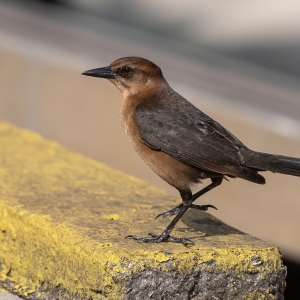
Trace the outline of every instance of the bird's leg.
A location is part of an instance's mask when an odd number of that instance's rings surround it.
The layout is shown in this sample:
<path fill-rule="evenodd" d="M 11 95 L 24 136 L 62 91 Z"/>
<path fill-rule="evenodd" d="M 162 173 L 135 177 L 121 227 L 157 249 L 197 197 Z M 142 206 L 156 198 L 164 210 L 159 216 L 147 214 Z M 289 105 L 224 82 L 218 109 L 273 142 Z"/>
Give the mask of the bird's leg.
<path fill-rule="evenodd" d="M 208 205 L 196 205 L 191 203 L 204 194 L 216 187 L 222 183 L 223 177 L 218 177 L 220 178 L 211 178 L 212 183 L 210 184 L 193 195 L 192 196 L 192 200 L 190 204 L 189 205 L 190 208 L 198 209 L 199 210 L 206 211 L 209 209 L 207 208 L 212 208 L 217 209 L 215 206 L 207 204 Z M 174 208 L 166 212 L 157 215 L 155 219 L 156 219 L 161 216 L 164 218 L 177 214 L 184 205 L 182 202 L 181 204 L 180 204 Z"/>
<path fill-rule="evenodd" d="M 194 243 L 191 239 L 185 238 L 181 238 L 171 237 L 170 234 L 174 227 L 180 219 L 188 209 L 190 207 L 183 205 L 180 209 L 178 213 L 175 217 L 167 227 L 162 233 L 161 235 L 157 235 L 150 232 L 148 237 L 137 236 L 129 235 L 124 238 L 131 238 L 139 242 L 153 243 L 166 242 L 172 242 L 181 243 L 185 245 L 189 243 L 195 244 Z"/>
<path fill-rule="evenodd" d="M 194 195 L 189 191 L 179 191 L 182 199 L 182 203 L 170 211 L 160 215 L 164 217 L 165 214 L 170 215 L 176 215 L 172 221 L 162 233 L 161 235 L 157 235 L 150 232 L 148 237 L 146 237 L 129 235 L 124 238 L 131 238 L 137 241 L 142 242 L 154 243 L 165 242 L 174 242 L 181 243 L 185 245 L 189 243 L 195 244 L 191 239 L 185 238 L 178 238 L 170 236 L 170 234 L 174 227 L 180 219 L 189 208 L 193 208 L 202 210 L 206 210 L 210 207 L 216 208 L 212 205 L 198 205 L 192 204 L 195 200 L 212 189 L 216 187 L 222 183 L 223 177 L 218 178 L 212 178 L 212 183 L 195 194 Z"/>
<path fill-rule="evenodd" d="M 223 177 L 219 177 L 217 178 L 211 178 L 212 183 L 198 192 L 193 195 L 192 198 L 193 199 L 192 202 L 193 202 L 200 197 L 209 191 L 215 188 L 221 184 L 223 180 Z M 202 210 L 207 212 L 208 208 L 213 208 L 217 210 L 217 209 L 215 206 L 211 205 L 199 205 L 191 204 L 191 208 Z"/>

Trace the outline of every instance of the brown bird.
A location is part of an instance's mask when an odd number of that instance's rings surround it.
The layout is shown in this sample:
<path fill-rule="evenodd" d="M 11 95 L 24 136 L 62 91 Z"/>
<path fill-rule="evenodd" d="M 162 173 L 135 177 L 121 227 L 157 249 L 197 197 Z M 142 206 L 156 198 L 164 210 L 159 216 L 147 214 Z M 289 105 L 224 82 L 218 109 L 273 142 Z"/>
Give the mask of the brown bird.
<path fill-rule="evenodd" d="M 138 241 L 149 242 L 162 242 L 171 241 L 185 244 L 194 242 L 187 238 L 178 238 L 170 236 L 171 231 L 182 216 L 189 208 L 193 208 L 206 211 L 209 207 L 217 209 L 212 205 L 198 205 L 192 204 L 195 200 L 207 192 L 221 184 L 223 179 L 227 177 L 233 178 L 238 177 L 259 184 L 265 184 L 265 178 L 257 172 L 262 171 L 269 171 L 296 176 L 300 176 L 300 159 L 296 158 L 253 151 L 248 148 L 238 139 L 222 126 L 201 111 L 172 89 L 163 76 L 161 69 L 151 61 L 138 57 L 125 57 L 112 62 L 109 66 L 86 71 L 81 74 L 95 77 L 106 78 L 118 88 L 124 97 L 121 106 L 121 123 L 135 150 L 157 175 L 179 191 L 183 202 L 174 208 L 157 216 L 166 217 L 176 215 L 166 229 L 159 235 L 151 234 L 147 237 L 137 236 L 126 236 Z M 191 191 L 191 186 L 209 177 L 212 183 L 193 195 Z"/>

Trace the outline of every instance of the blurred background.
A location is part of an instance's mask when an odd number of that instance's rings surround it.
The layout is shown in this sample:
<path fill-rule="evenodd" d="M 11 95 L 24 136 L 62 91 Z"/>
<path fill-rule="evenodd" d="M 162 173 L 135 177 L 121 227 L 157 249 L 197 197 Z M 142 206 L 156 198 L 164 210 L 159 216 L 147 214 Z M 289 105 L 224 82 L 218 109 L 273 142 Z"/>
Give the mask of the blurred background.
<path fill-rule="evenodd" d="M 64 0 L 48 1 L 0 0 L 0 118 L 24 128 L 28 128 L 73 150 L 140 178 L 178 197 L 178 193 L 155 175 L 134 152 L 119 123 L 119 110 L 121 95 L 115 87 L 107 81 L 79 75 L 85 70 L 108 65 L 115 59 L 125 56 L 140 56 L 150 59 L 160 66 L 172 87 L 206 113 L 215 119 L 237 136 L 249 147 L 259 151 L 300 157 L 300 2 L 279 0 L 251 1 L 227 0 L 194 1 L 158 0 L 147 1 L 127 0 Z M 219 211 L 209 211 L 233 227 L 279 246 L 288 267 L 288 285 L 286 299 L 293 299 L 298 291 L 300 256 L 300 178 L 266 172 L 267 186 L 260 186 L 238 179 L 232 179 L 207 195 L 200 202 L 216 205 Z"/>

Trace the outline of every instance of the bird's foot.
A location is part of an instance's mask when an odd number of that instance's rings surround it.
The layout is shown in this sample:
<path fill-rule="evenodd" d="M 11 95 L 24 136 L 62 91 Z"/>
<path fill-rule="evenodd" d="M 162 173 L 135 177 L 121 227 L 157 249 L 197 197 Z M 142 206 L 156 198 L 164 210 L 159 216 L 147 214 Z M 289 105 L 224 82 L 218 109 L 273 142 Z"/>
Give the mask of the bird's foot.
<path fill-rule="evenodd" d="M 159 216 L 160 217 L 164 218 L 172 216 L 177 214 L 183 206 L 184 204 L 182 203 L 180 204 L 174 208 L 166 212 L 160 214 L 155 217 L 156 220 Z M 217 208 L 215 206 L 211 205 L 201 205 L 189 204 L 191 205 L 186 205 L 190 208 L 196 209 L 204 211 L 207 211 L 209 207 L 210 208 L 213 208 L 217 210 Z"/>
<path fill-rule="evenodd" d="M 183 203 L 180 204 L 174 208 L 168 211 L 157 215 L 155 218 L 156 219 L 161 216 L 163 218 L 169 217 L 177 214 L 183 206 Z"/>
<path fill-rule="evenodd" d="M 166 236 L 162 234 L 161 235 L 157 235 L 152 233 L 147 234 L 149 235 L 148 237 L 136 236 L 132 235 L 128 235 L 124 238 L 133 238 L 131 239 L 138 241 L 136 242 L 154 243 L 167 242 L 171 242 L 180 243 L 184 245 L 188 245 L 189 243 L 195 245 L 195 244 L 193 241 L 193 240 L 186 238 L 179 238 L 173 237 L 169 235 Z"/>
<path fill-rule="evenodd" d="M 208 205 L 210 204 L 204 205 L 198 205 L 192 204 L 188 207 L 195 209 L 202 210 L 202 211 L 206 211 L 209 209 L 207 208 L 212 208 L 216 210 L 219 210 L 213 205 Z"/>

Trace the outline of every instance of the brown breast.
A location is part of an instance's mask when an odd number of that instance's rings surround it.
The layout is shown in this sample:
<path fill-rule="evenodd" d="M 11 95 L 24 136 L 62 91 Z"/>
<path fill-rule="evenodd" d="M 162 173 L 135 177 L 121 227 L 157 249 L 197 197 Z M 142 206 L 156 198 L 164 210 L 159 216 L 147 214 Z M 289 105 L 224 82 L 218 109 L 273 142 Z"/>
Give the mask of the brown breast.
<path fill-rule="evenodd" d="M 138 100 L 126 98 L 122 102 L 120 113 L 121 122 L 126 134 L 131 141 L 134 149 L 155 173 L 172 186 L 173 186 L 179 190 L 190 191 L 191 184 L 199 182 L 201 179 L 206 178 L 206 174 L 201 170 L 195 168 L 178 161 L 162 151 L 154 150 L 147 146 L 143 141 L 138 126 L 135 115 L 135 110 L 136 106 L 139 102 Z"/>

